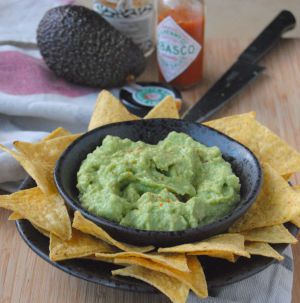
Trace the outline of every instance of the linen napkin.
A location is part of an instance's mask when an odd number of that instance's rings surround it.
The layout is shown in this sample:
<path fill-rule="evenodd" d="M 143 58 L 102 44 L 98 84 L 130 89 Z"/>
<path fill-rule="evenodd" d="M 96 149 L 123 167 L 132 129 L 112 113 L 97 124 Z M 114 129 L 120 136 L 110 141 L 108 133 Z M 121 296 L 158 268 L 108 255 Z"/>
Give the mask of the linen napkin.
<path fill-rule="evenodd" d="M 14 140 L 20 140 L 32 142 L 37 140 L 59 126 L 61 126 L 73 132 L 77 132 L 84 131 L 87 127 L 93 108 L 98 93 L 97 89 L 90 88 L 74 85 L 56 77 L 46 66 L 42 60 L 37 49 L 23 49 L 13 46 L 6 45 L 0 47 L 0 143 L 11 148 Z M 0 189 L 11 191 L 16 190 L 17 186 L 12 186 L 12 182 L 19 181 L 24 178 L 24 173 L 15 160 L 4 152 L 0 151 Z"/>
<path fill-rule="evenodd" d="M 36 44 L 36 29 L 38 24 L 46 10 L 59 5 L 70 4 L 75 1 L 67 0 L 26 0 L 22 1 L 18 0 L 11 0 L 7 1 L 0 1 L 0 44 L 13 43 L 18 42 L 16 43 Z"/>

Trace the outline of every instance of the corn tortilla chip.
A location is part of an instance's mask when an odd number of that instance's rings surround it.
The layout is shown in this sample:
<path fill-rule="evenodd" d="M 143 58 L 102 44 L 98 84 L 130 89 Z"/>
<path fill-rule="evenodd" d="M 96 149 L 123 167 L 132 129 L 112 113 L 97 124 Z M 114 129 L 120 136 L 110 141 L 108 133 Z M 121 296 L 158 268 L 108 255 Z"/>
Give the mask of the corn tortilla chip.
<path fill-rule="evenodd" d="M 99 239 L 93 237 L 89 235 L 83 233 L 77 230 L 73 229 L 72 232 L 72 237 L 70 240 L 64 241 L 52 234 L 50 236 L 50 253 L 49 255 L 51 260 L 55 261 L 59 261 L 69 259 L 80 258 L 88 256 L 94 254 L 98 252 L 114 252 L 113 248 L 105 242 Z"/>
<path fill-rule="evenodd" d="M 299 228 L 300 228 L 300 215 L 296 215 L 298 216 L 293 217 L 291 221 L 291 222 Z M 300 194 L 300 186 L 298 185 L 299 186 L 294 186 L 293 188 L 296 192 Z"/>
<path fill-rule="evenodd" d="M 23 167 L 32 178 L 36 181 L 37 185 L 41 188 L 43 192 L 48 193 L 52 193 L 56 192 L 56 187 L 55 187 L 52 174 L 57 160 L 69 144 L 73 142 L 79 135 L 71 135 L 52 139 L 47 141 L 43 140 L 37 143 L 21 142 L 19 141 L 14 143 L 14 144 L 18 151 L 14 151 L 10 150 L 4 146 L 0 145 L 0 149 L 4 150 L 13 156 Z"/>
<path fill-rule="evenodd" d="M 288 176 L 296 172 L 300 171 L 300 154 L 279 137 L 257 121 L 255 120 L 253 112 L 248 114 L 240 115 L 229 117 L 207 122 L 205 124 L 218 130 L 237 140 L 252 150 L 261 161 L 270 165 L 282 176 Z"/>
<path fill-rule="evenodd" d="M 165 266 L 162 266 L 151 260 L 137 257 L 133 257 L 115 258 L 115 263 L 125 265 L 123 264 L 137 265 L 156 271 L 161 272 L 178 280 L 185 284 L 194 291 L 197 296 L 201 298 L 206 298 L 208 295 L 207 285 L 204 273 L 200 262 L 197 257 L 193 256 L 188 256 L 187 259 L 189 268 L 189 272 L 183 272 L 175 269 L 171 269 Z"/>
<path fill-rule="evenodd" d="M 12 220 L 12 221 L 24 219 L 27 219 L 23 217 L 23 216 L 16 212 L 13 212 L 8 218 L 8 220 Z M 39 227 L 38 226 L 31 223 L 36 230 L 37 230 L 43 235 L 49 238 L 50 238 L 50 233 L 47 231 Z"/>
<path fill-rule="evenodd" d="M 0 206 L 18 213 L 24 218 L 28 220 L 33 224 L 42 229 L 52 233 L 63 240 L 67 240 L 71 238 L 71 222 L 64 202 L 60 195 L 56 193 L 46 195 L 37 187 L 25 190 L 24 190 L 8 195 L 0 195 Z"/>
<path fill-rule="evenodd" d="M 45 141 L 60 137 L 65 136 L 71 135 L 71 133 L 63 128 L 61 127 L 58 128 L 53 131 L 47 136 L 42 139 L 42 141 Z"/>
<path fill-rule="evenodd" d="M 24 219 L 24 217 L 18 213 L 16 212 L 12 212 L 8 218 L 8 220 L 13 220 L 11 221 L 17 220 Z"/>
<path fill-rule="evenodd" d="M 290 222 L 295 225 L 299 228 L 300 228 L 300 216 L 297 216 L 293 218 Z"/>
<path fill-rule="evenodd" d="M 164 266 L 178 270 L 188 272 L 189 270 L 186 257 L 185 254 L 159 254 L 155 252 L 153 253 L 149 253 L 129 252 L 119 252 L 114 254 L 110 254 L 96 253 L 95 255 L 96 257 L 105 258 L 105 257 L 112 258 L 119 258 L 117 259 L 129 258 L 133 257 L 138 258 L 150 260 L 155 263 L 161 266 Z"/>
<path fill-rule="evenodd" d="M 206 250 L 202 251 L 200 251 L 192 252 L 188 253 L 188 255 L 194 255 L 199 256 L 203 255 L 204 256 L 208 256 L 214 258 L 218 258 L 226 260 L 230 262 L 235 263 L 237 260 L 239 256 L 235 255 L 234 253 L 222 251 Z M 249 257 L 248 255 L 247 257 Z"/>
<path fill-rule="evenodd" d="M 297 243 L 297 239 L 291 234 L 290 233 L 287 228 L 283 227 L 285 226 L 281 224 L 277 225 L 266 227 L 258 228 L 248 231 L 240 233 L 245 237 L 246 242 L 247 241 L 256 242 L 277 243 L 290 243 L 294 244 Z"/>
<path fill-rule="evenodd" d="M 103 257 L 97 257 L 94 255 L 89 255 L 91 256 L 82 257 L 85 259 L 97 261 L 108 263 L 110 263 L 114 264 L 114 258 L 112 257 L 107 256 Z"/>
<path fill-rule="evenodd" d="M 247 119 L 254 119 L 256 118 L 256 114 L 253 110 L 252 112 L 248 112 L 246 113 L 229 116 L 213 120 L 207 121 L 209 122 L 204 122 L 203 124 L 219 130 L 223 129 L 224 132 L 235 132 L 236 126 L 238 124 L 242 125 L 243 122 Z"/>
<path fill-rule="evenodd" d="M 189 287 L 182 283 L 178 280 L 165 274 L 145 268 L 138 266 L 133 265 L 128 267 L 112 271 L 113 276 L 114 275 L 129 276 L 143 281 L 153 286 L 158 289 L 170 299 L 174 303 L 185 303 L 189 293 Z"/>
<path fill-rule="evenodd" d="M 288 175 L 283 175 L 283 178 L 287 181 L 289 181 L 293 175 L 294 174 L 286 174 Z"/>
<path fill-rule="evenodd" d="M 159 248 L 158 252 L 186 253 L 189 254 L 191 253 L 195 255 L 202 255 L 204 251 L 208 253 L 210 252 L 214 252 L 218 255 L 223 252 L 226 253 L 231 253 L 239 256 L 250 257 L 246 250 L 245 252 L 244 245 L 244 236 L 237 234 L 231 234 L 223 234 L 215 236 L 203 241 L 189 244 L 184 244 L 172 247 L 163 248 Z"/>
<path fill-rule="evenodd" d="M 230 116 L 218 119 L 205 122 L 203 124 L 210 127 L 222 132 L 238 141 L 247 146 L 254 152 L 258 151 L 258 147 L 255 142 L 253 142 L 247 137 L 251 137 L 252 133 L 252 125 L 255 120 L 256 114 L 255 112 L 250 112 L 242 114 Z M 252 144 L 251 149 L 250 147 L 250 140 Z"/>
<path fill-rule="evenodd" d="M 89 131 L 98 127 L 108 124 L 118 122 L 136 120 L 140 118 L 130 113 L 122 103 L 109 92 L 103 89 L 98 96 L 95 106 L 88 128 Z"/>
<path fill-rule="evenodd" d="M 47 193 L 51 193 L 56 192 L 56 188 L 54 184 L 53 173 L 56 162 L 65 150 L 79 135 L 71 135 L 67 136 L 60 137 L 45 141 L 41 141 L 37 143 L 20 142 L 20 141 L 15 142 L 14 145 L 18 152 L 10 152 L 21 164 L 32 178 L 36 181 L 37 185 L 41 188 L 43 192 Z"/>
<path fill-rule="evenodd" d="M 274 249 L 267 243 L 259 242 L 246 242 L 245 247 L 248 252 L 252 255 L 258 255 L 273 258 L 279 261 L 281 261 L 285 258 L 282 256 Z"/>
<path fill-rule="evenodd" d="M 181 99 L 177 99 L 176 97 L 175 102 L 175 104 L 178 112 L 180 112 L 180 111 L 182 107 L 182 100 Z"/>
<path fill-rule="evenodd" d="M 154 248 L 153 246 L 149 246 L 141 247 L 131 245 L 119 242 L 111 237 L 101 228 L 92 222 L 84 218 L 78 210 L 74 214 L 73 226 L 74 228 L 79 230 L 84 233 L 90 234 L 124 251 L 133 252 L 131 251 L 142 252 L 147 252 L 153 250 Z"/>
<path fill-rule="evenodd" d="M 239 220 L 234 223 L 230 229 L 233 232 L 238 232 L 247 231 L 256 228 L 277 225 L 290 221 L 296 216 L 300 214 L 300 194 L 294 191 L 284 179 L 269 165 L 264 165 L 263 169 L 264 175 L 264 179 L 261 191 L 257 199 L 247 212 Z"/>
<path fill-rule="evenodd" d="M 32 224 L 35 229 L 37 230 L 43 235 L 48 238 L 50 238 L 50 232 L 47 231 L 33 224 Z"/>
<path fill-rule="evenodd" d="M 292 187 L 295 191 L 300 193 L 300 185 L 297 185 Z"/>
<path fill-rule="evenodd" d="M 71 133 L 63 128 L 61 126 L 50 133 L 49 135 L 42 139 L 42 141 L 45 141 L 60 137 L 65 136 L 71 135 Z M 16 212 L 14 212 L 9 216 L 8 220 L 17 220 L 24 219 L 21 215 Z M 41 229 L 36 226 L 34 227 L 37 229 L 43 234 L 48 237 L 50 237 L 50 236 L 49 232 L 46 231 Z"/>
<path fill-rule="evenodd" d="M 149 112 L 144 118 L 144 119 L 161 118 L 172 118 L 179 119 L 179 114 L 173 97 L 171 96 L 167 96 L 159 103 L 153 108 Z"/>
<path fill-rule="evenodd" d="M 118 253 L 119 252 L 115 252 L 111 253 L 97 253 L 87 257 L 89 259 L 105 262 L 110 263 L 114 263 L 115 257 Z"/>

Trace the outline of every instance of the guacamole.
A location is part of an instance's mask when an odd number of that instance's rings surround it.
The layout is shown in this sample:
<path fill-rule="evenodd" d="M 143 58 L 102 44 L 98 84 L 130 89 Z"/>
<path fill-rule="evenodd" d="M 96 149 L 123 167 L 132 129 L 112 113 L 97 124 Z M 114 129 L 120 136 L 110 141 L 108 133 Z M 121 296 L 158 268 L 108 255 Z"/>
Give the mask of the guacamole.
<path fill-rule="evenodd" d="M 98 147 L 83 161 L 77 174 L 77 187 L 79 191 L 79 198 L 83 207 L 93 214 L 113 221 L 125 226 L 146 230 L 173 231 L 182 230 L 199 226 L 215 221 L 229 213 L 239 199 L 240 185 L 239 179 L 233 172 L 230 164 L 223 159 L 218 147 L 208 147 L 195 141 L 189 136 L 183 133 L 171 132 L 166 138 L 154 146 L 140 141 L 136 142 L 109 135 L 103 140 L 102 145 Z"/>

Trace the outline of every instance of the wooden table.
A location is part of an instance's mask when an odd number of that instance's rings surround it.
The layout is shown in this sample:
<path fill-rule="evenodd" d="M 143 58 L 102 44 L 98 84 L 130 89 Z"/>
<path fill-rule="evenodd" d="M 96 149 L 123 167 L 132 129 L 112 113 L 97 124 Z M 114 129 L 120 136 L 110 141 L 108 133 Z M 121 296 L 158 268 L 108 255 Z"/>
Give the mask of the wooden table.
<path fill-rule="evenodd" d="M 31 251 L 21 239 L 16 230 L 14 222 L 7 221 L 8 211 L 0 210 L 0 303 L 57 303 L 128 302 L 169 302 L 161 295 L 145 295 L 126 292 L 95 285 L 70 276 L 48 264 Z M 215 116 L 218 117 L 255 110 L 259 120 L 287 141 L 291 145 L 300 150 L 300 81 L 300 40 L 284 40 L 279 47 L 269 55 L 263 63 L 267 68 L 265 73 L 245 90 L 227 106 Z M 198 86 L 183 93 L 186 104 L 190 105 L 198 99 L 207 89 L 236 58 L 249 41 L 231 40 L 207 40 L 206 55 L 206 69 L 204 81 Z M 293 247 L 295 258 L 295 266 L 293 303 L 300 302 L 300 248 L 299 244 Z M 145 79 L 155 80 L 155 71 L 152 63 L 143 77 Z M 300 185 L 300 177 L 295 179 Z"/>

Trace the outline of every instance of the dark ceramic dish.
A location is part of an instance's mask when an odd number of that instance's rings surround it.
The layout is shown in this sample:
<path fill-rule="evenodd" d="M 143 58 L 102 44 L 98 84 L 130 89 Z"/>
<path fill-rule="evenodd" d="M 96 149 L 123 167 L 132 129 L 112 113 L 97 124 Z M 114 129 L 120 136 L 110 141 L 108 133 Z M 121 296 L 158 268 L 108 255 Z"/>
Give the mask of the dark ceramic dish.
<path fill-rule="evenodd" d="M 62 155 L 57 163 L 54 174 L 55 182 L 60 193 L 72 210 L 79 210 L 85 217 L 103 228 L 114 238 L 120 241 L 137 245 L 147 245 L 151 244 L 157 247 L 162 247 L 194 242 L 225 232 L 236 220 L 246 212 L 253 202 L 259 192 L 262 180 L 261 168 L 258 161 L 251 151 L 239 143 L 221 133 L 202 125 L 181 120 L 169 119 L 151 119 L 147 120 L 134 121 L 117 123 L 98 128 L 85 134 L 72 143 Z M 233 211 L 223 218 L 213 223 L 206 225 L 181 231 L 166 232 L 160 231 L 146 231 L 122 226 L 116 223 L 94 215 L 90 213 L 82 207 L 78 198 L 78 190 L 76 189 L 77 177 L 77 172 L 82 162 L 88 154 L 101 144 L 106 135 L 113 135 L 122 138 L 128 138 L 134 141 L 140 140 L 150 144 L 156 144 L 167 136 L 170 131 L 182 132 L 187 134 L 197 141 L 209 146 L 218 146 L 222 152 L 224 159 L 230 162 L 235 173 L 240 178 L 241 184 L 241 199 Z"/>
<path fill-rule="evenodd" d="M 98 284 L 123 290 L 147 293 L 157 293 L 158 291 L 150 285 L 138 280 L 127 277 L 115 276 L 111 276 L 111 270 L 118 268 L 118 266 L 114 264 L 91 260 L 81 259 L 75 259 L 58 262 L 54 262 L 49 259 L 49 239 L 36 230 L 28 220 L 18 220 L 16 224 L 18 231 L 25 242 L 33 251 L 50 264 L 67 273 L 81 279 Z M 199 258 L 204 269 L 205 274 L 209 290 L 213 295 L 213 290 L 223 286 L 229 285 L 247 278 L 265 269 L 272 264 L 279 262 L 277 260 L 260 256 L 252 256 L 251 259 L 245 258 L 239 258 L 236 263 L 232 263 L 225 260 L 200 256 Z M 25 189 L 37 186 L 31 178 L 27 178 L 23 184 L 21 189 Z M 277 244 L 272 246 L 278 253 L 282 254 L 285 248 L 287 248 L 288 244 Z M 294 225 L 289 223 L 285 225 L 295 237 L 298 232 L 298 228 Z M 287 266 L 291 261 L 287 256 L 283 262 Z"/>

